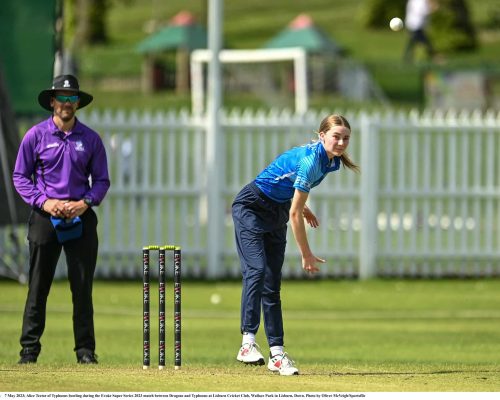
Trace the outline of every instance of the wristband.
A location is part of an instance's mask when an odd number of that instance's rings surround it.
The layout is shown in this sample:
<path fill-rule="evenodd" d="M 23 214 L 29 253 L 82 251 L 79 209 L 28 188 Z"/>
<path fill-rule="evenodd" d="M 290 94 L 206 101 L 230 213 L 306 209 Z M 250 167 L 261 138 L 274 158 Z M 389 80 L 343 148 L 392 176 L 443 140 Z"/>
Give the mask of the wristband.
<path fill-rule="evenodd" d="M 91 198 L 85 198 L 83 199 L 85 204 L 89 207 L 92 207 L 93 203 Z"/>

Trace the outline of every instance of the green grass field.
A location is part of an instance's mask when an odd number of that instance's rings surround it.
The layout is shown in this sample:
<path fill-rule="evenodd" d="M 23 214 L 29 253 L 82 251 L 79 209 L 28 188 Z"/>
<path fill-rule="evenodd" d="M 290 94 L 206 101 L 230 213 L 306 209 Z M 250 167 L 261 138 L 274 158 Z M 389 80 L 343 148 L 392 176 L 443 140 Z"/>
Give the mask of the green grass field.
<path fill-rule="evenodd" d="M 10 281 L 0 281 L 0 391 L 142 391 L 164 392 L 187 391 L 232 392 L 236 391 L 269 392 L 447 392 L 500 392 L 500 280 L 401 281 L 397 280 L 357 282 L 353 281 L 314 280 L 310 281 L 284 281 L 282 291 L 287 350 L 297 362 L 301 376 L 281 377 L 268 372 L 265 367 L 245 367 L 234 360 L 240 343 L 239 324 L 240 283 L 236 282 L 186 282 L 183 287 L 183 368 L 179 371 L 173 371 L 172 298 L 171 283 L 167 296 L 167 370 L 142 370 L 141 282 L 96 282 L 94 296 L 97 348 L 100 363 L 96 366 L 78 366 L 73 352 L 70 294 L 67 281 L 56 282 L 49 297 L 47 326 L 42 340 L 43 348 L 37 365 L 17 366 L 22 312 L 27 288 Z M 152 364 L 157 363 L 157 323 L 152 320 Z M 262 331 L 257 337 L 264 352 L 268 351 Z M 216 292 L 223 300 L 218 304 L 211 304 L 210 298 Z M 157 295 L 154 290 L 152 314 L 156 314 Z"/>

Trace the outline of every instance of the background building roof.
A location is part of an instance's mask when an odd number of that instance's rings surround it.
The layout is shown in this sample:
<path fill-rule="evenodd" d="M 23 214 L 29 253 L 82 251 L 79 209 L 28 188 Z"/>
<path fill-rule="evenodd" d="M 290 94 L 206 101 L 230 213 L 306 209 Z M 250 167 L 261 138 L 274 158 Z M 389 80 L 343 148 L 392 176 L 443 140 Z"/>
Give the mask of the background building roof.
<path fill-rule="evenodd" d="M 205 28 L 196 22 L 192 14 L 186 11 L 182 11 L 172 18 L 167 26 L 152 34 L 139 43 L 136 49 L 141 53 L 149 53 L 158 52 L 166 50 L 182 48 L 187 50 L 191 50 L 199 48 L 206 48 L 207 44 L 207 32 Z"/>
<path fill-rule="evenodd" d="M 341 48 L 334 40 L 330 38 L 319 28 L 315 26 L 310 16 L 306 14 L 300 14 L 283 30 L 264 45 L 265 48 L 301 47 L 310 52 L 320 52 L 325 51 L 339 53 L 341 52 Z"/>

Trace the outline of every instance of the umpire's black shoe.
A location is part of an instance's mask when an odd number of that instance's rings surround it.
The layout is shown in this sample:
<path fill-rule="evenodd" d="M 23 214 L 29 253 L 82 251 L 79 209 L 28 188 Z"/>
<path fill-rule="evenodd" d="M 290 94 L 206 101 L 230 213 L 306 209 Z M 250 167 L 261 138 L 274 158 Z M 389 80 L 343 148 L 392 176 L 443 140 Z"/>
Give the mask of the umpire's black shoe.
<path fill-rule="evenodd" d="M 24 351 L 21 351 L 20 355 L 21 357 L 18 362 L 18 364 L 32 364 L 37 362 L 38 354 L 36 353 Z"/>
<path fill-rule="evenodd" d="M 98 364 L 97 357 L 97 355 L 96 354 L 92 352 L 87 352 L 89 353 L 84 353 L 80 355 L 77 355 L 77 362 L 80 364 Z"/>

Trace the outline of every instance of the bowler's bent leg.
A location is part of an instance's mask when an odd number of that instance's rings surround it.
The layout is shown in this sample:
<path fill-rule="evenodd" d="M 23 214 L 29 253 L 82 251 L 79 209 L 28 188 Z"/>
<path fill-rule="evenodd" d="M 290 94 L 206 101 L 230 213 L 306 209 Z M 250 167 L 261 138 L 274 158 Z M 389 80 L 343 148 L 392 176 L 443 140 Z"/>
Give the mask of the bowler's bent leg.
<path fill-rule="evenodd" d="M 283 229 L 266 234 L 265 247 L 267 263 L 265 274 L 264 286 L 262 298 L 262 304 L 264 319 L 264 325 L 269 347 L 284 345 L 284 333 L 280 293 L 281 287 L 282 269 L 284 261 L 286 244 L 286 224 Z"/>

